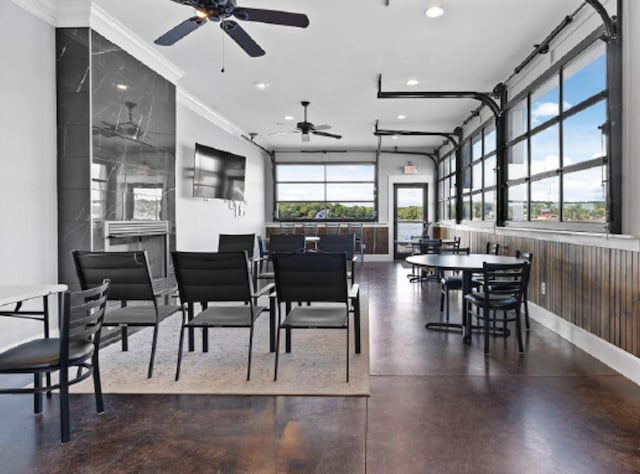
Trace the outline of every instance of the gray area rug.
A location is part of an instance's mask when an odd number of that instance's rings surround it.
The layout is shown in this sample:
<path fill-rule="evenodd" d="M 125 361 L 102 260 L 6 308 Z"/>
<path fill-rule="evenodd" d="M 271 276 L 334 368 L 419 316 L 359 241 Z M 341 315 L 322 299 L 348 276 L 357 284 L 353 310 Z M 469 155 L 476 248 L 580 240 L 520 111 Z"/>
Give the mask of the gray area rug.
<path fill-rule="evenodd" d="M 264 312 L 256 321 L 251 374 L 251 380 L 246 382 L 246 372 L 249 332 L 247 328 L 209 328 L 209 353 L 202 353 L 202 332 L 196 331 L 196 352 L 188 352 L 185 340 L 180 380 L 174 381 L 177 359 L 181 318 L 181 313 L 174 314 L 161 323 L 153 376 L 150 380 L 146 376 L 152 337 L 152 328 L 147 328 L 129 336 L 129 352 L 122 352 L 119 343 L 112 344 L 99 352 L 103 393 L 156 394 L 310 395 L 327 396 L 369 396 L 369 333 L 367 298 L 363 297 L 361 303 L 362 345 L 361 354 L 355 354 L 353 339 L 353 321 L 351 321 L 350 362 L 350 383 L 345 382 L 346 349 L 345 332 L 340 330 L 303 330 L 293 331 L 292 353 L 286 354 L 284 348 L 284 330 L 281 335 L 278 381 L 273 381 L 275 354 L 268 351 L 269 314 Z M 92 380 L 88 379 L 71 387 L 72 394 L 93 392 Z"/>

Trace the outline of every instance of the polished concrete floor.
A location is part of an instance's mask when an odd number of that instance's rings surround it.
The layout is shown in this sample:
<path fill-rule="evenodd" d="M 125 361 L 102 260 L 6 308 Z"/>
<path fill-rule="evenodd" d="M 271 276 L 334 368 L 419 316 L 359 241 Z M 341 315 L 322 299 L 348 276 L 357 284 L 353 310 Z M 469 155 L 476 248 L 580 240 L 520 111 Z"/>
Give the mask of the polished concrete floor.
<path fill-rule="evenodd" d="M 407 271 L 399 264 L 367 262 L 361 277 L 362 287 L 368 294 L 370 309 L 371 397 L 316 397 L 105 395 L 106 413 L 97 417 L 91 395 L 72 395 L 72 443 L 60 445 L 57 396 L 46 402 L 44 415 L 33 417 L 30 396 L 3 396 L 0 400 L 0 472 L 159 473 L 165 472 L 238 473 L 640 473 L 640 388 L 535 322 L 525 340 L 526 354 L 518 355 L 515 338 L 493 339 L 489 358 L 482 353 L 480 335 L 474 335 L 472 346 L 462 345 L 460 334 L 425 331 L 424 322 L 438 319 L 439 291 L 435 283 L 411 284 L 405 277 Z M 454 297 L 452 307 L 459 308 L 459 300 Z"/>

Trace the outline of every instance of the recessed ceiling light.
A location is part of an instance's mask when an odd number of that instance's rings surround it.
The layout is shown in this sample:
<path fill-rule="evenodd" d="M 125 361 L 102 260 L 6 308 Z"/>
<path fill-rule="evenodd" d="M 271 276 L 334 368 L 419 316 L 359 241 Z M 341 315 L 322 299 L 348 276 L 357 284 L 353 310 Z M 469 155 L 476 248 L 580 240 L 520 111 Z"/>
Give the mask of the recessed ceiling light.
<path fill-rule="evenodd" d="M 269 84 L 263 81 L 255 81 L 254 83 L 257 89 L 258 88 L 260 90 L 264 90 L 269 87 Z"/>
<path fill-rule="evenodd" d="M 400 120 L 405 120 L 406 118 L 406 116 L 402 114 L 401 114 L 397 116 L 397 119 Z"/>
<path fill-rule="evenodd" d="M 390 137 L 394 140 L 396 140 L 400 137 L 397 135 L 393 135 Z"/>
<path fill-rule="evenodd" d="M 290 121 L 294 120 L 294 117 L 290 115 L 286 115 L 284 118 L 285 120 Z"/>
<path fill-rule="evenodd" d="M 406 81 L 406 85 L 409 86 L 415 86 L 419 84 L 419 81 L 416 79 L 409 79 Z"/>
<path fill-rule="evenodd" d="M 438 6 L 433 6 L 429 8 L 428 8 L 425 13 L 427 17 L 432 18 L 436 18 L 441 16 L 444 14 L 444 10 L 442 7 Z"/>
<path fill-rule="evenodd" d="M 117 83 L 119 84 L 116 84 L 116 88 L 120 90 L 125 91 L 129 88 L 128 87 L 126 84 Z"/>

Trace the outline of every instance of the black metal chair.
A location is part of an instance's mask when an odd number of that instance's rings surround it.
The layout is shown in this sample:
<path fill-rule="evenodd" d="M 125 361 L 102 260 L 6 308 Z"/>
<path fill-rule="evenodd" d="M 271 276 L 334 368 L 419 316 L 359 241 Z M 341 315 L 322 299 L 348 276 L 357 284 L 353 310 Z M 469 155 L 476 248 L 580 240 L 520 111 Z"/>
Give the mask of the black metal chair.
<path fill-rule="evenodd" d="M 264 279 L 269 280 L 274 280 L 274 275 L 271 264 L 273 253 L 293 253 L 305 250 L 305 238 L 303 234 L 285 235 L 271 234 L 269 241 L 269 248 L 264 257 L 259 260 L 254 259 L 253 278 L 254 276 L 254 285 L 257 289 L 258 280 Z"/>
<path fill-rule="evenodd" d="M 421 238 L 419 241 L 419 250 L 418 255 L 423 254 L 437 254 L 442 246 L 442 239 L 437 239 Z M 427 271 L 426 269 L 422 268 L 418 274 L 412 275 L 408 275 L 410 282 L 418 282 L 439 280 L 439 272 Z"/>
<path fill-rule="evenodd" d="M 444 272 L 441 276 L 441 287 L 440 312 L 442 313 L 445 308 L 445 301 L 446 303 L 446 322 L 448 323 L 450 319 L 450 300 L 449 296 L 450 291 L 462 291 L 462 276 L 456 273 L 448 274 Z M 469 255 L 471 250 L 467 247 L 465 248 L 455 247 L 442 247 L 438 250 L 440 254 L 458 254 Z M 433 326 L 437 325 L 439 323 L 429 323 Z M 479 284 L 472 282 L 472 285 L 479 286 Z"/>
<path fill-rule="evenodd" d="M 255 234 L 220 234 L 218 242 L 218 252 L 238 252 L 247 251 L 249 259 L 252 259 L 254 255 L 255 238 Z"/>
<path fill-rule="evenodd" d="M 257 292 L 254 291 L 249 271 L 249 260 L 246 252 L 211 253 L 207 252 L 185 252 L 173 251 L 172 256 L 181 300 L 182 322 L 175 380 L 179 380 L 181 365 L 185 330 L 195 328 L 249 328 L 249 342 L 247 372 L 247 380 L 250 380 L 251 360 L 255 320 L 266 309 L 270 309 L 272 318 L 272 341 L 275 328 L 275 303 L 274 284 L 267 285 Z M 253 303 L 262 295 L 270 296 L 270 307 L 266 308 Z M 194 316 L 194 303 L 202 303 L 202 311 Z M 234 305 L 208 306 L 210 302 L 219 303 L 238 303 Z"/>
<path fill-rule="evenodd" d="M 524 352 L 522 339 L 521 322 L 520 318 L 522 302 L 524 291 L 524 281 L 528 266 L 527 262 L 512 264 L 492 264 L 485 262 L 483 266 L 483 286 L 480 292 L 467 294 L 465 298 L 469 316 L 472 312 L 472 305 L 482 309 L 475 317 L 484 321 L 484 353 L 489 354 L 490 323 L 496 320 L 498 310 L 505 314 L 503 320 L 505 324 L 503 330 L 505 337 L 509 334 L 506 325 L 507 321 L 515 321 L 519 352 Z M 507 318 L 507 311 L 514 311 L 516 315 L 512 318 Z"/>
<path fill-rule="evenodd" d="M 498 255 L 500 254 L 500 245 L 497 243 L 487 242 L 486 247 L 486 252 L 487 254 Z"/>
<path fill-rule="evenodd" d="M 350 294 L 347 278 L 347 261 L 345 253 L 307 253 L 296 254 L 275 254 L 273 259 L 278 300 L 278 329 L 276 339 L 276 354 L 274 372 L 274 381 L 278 379 L 280 329 L 338 329 L 346 331 L 346 381 L 349 382 L 349 304 Z M 288 310 L 284 320 L 281 319 L 281 303 L 285 303 Z M 300 301 L 312 302 L 309 306 L 298 306 L 291 304 Z M 321 303 L 342 303 L 339 305 L 325 305 Z"/>
<path fill-rule="evenodd" d="M 533 260 L 533 254 L 529 252 L 524 252 L 517 250 L 515 255 L 517 259 L 518 258 L 525 260 L 529 263 L 525 277 L 524 282 L 524 287 L 523 300 L 525 311 L 525 321 L 526 329 L 530 330 L 529 312 L 528 305 L 528 287 L 530 276 L 531 267 Z"/>
<path fill-rule="evenodd" d="M 151 353 L 147 377 L 152 377 L 160 322 L 172 314 L 180 310 L 180 306 L 158 303 L 157 299 L 174 292 L 176 288 L 154 283 L 152 279 L 146 251 L 105 252 L 99 251 L 80 251 L 76 250 L 72 253 L 81 288 L 86 289 L 98 284 L 104 279 L 111 280 L 109 295 L 109 301 L 120 301 L 121 307 L 117 309 L 107 311 L 104 318 L 103 327 L 121 327 L 122 351 L 128 351 L 128 327 L 154 327 L 152 340 Z M 145 305 L 127 305 L 132 301 L 149 303 Z"/>
<path fill-rule="evenodd" d="M 359 259 L 355 256 L 356 242 L 356 238 L 355 234 L 344 234 L 342 235 L 321 235 L 318 242 L 317 249 L 322 252 L 329 253 L 340 252 L 346 254 L 347 264 L 347 272 L 348 278 L 353 285 L 356 280 L 356 264 Z"/>
<path fill-rule="evenodd" d="M 63 294 L 60 312 L 60 338 L 43 338 L 31 340 L 0 353 L 0 374 L 34 374 L 34 387 L 0 389 L 1 394 L 29 393 L 34 395 L 34 413 L 38 414 L 42 412 L 42 393 L 54 389 L 60 389 L 60 412 L 61 440 L 64 444 L 70 440 L 70 425 L 69 386 L 92 376 L 93 380 L 97 412 L 101 414 L 104 410 L 99 369 L 99 347 L 102 324 L 106 305 L 109 282 L 104 280 L 99 286 L 87 290 Z M 59 371 L 59 382 L 49 387 L 42 384 L 43 374 Z M 69 369 L 75 372 L 75 377 L 69 378 Z"/>
<path fill-rule="evenodd" d="M 364 254 L 366 249 L 366 245 L 364 244 L 363 237 L 363 223 L 347 223 L 347 234 L 354 234 L 355 236 L 356 247 L 356 251 L 360 254 L 361 260 L 364 261 Z"/>

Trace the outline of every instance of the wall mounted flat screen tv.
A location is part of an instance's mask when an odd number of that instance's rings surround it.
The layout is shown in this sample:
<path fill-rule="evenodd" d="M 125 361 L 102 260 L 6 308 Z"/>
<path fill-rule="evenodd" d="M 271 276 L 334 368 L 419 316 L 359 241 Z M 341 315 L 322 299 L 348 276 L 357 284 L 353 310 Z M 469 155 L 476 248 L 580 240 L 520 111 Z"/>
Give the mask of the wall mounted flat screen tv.
<path fill-rule="evenodd" d="M 240 201 L 244 201 L 244 193 L 246 157 L 196 143 L 195 147 L 194 170 L 193 196 L 208 199 L 222 199 Z"/>

